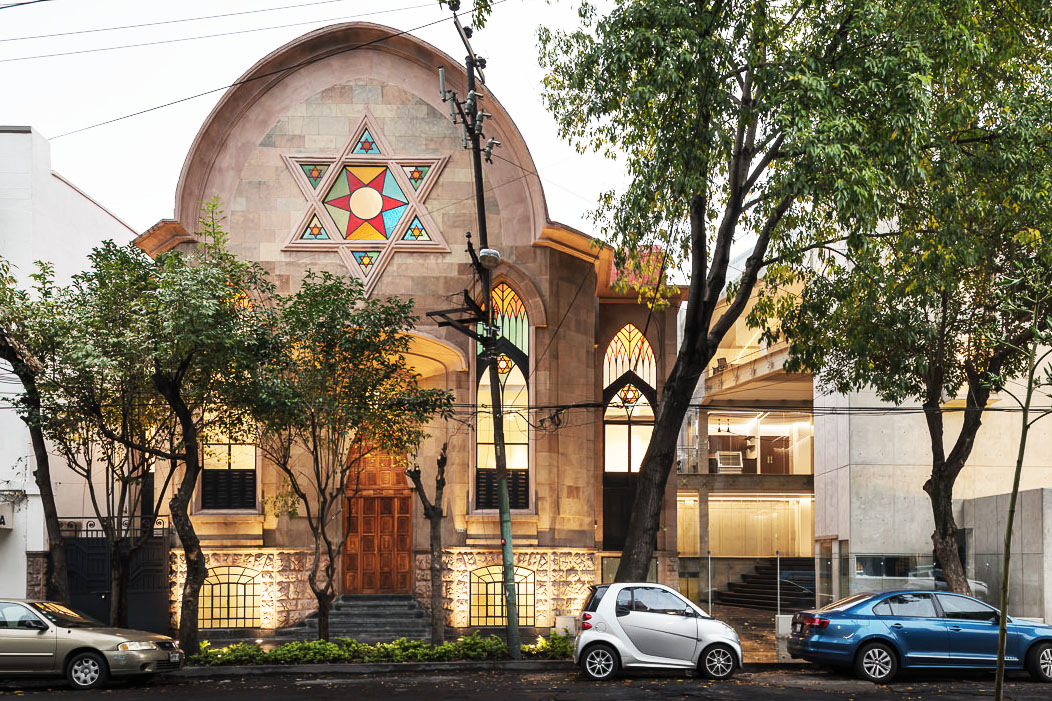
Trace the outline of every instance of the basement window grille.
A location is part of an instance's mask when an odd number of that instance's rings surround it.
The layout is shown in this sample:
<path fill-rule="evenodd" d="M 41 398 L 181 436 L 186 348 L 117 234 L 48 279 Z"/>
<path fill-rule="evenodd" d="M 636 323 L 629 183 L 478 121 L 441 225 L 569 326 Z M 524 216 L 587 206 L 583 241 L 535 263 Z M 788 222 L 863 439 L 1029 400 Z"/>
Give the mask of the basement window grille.
<path fill-rule="evenodd" d="M 209 569 L 208 574 L 200 593 L 199 602 L 199 627 L 203 629 L 210 628 L 256 628 L 260 626 L 260 572 L 239 566 L 218 566 Z"/>
<path fill-rule="evenodd" d="M 481 627 L 506 625 L 506 611 L 503 581 L 503 568 L 499 564 L 473 570 L 470 574 L 469 593 L 470 597 L 470 625 Z M 536 626 L 535 603 L 535 572 L 526 568 L 514 567 L 514 574 L 519 626 Z"/>

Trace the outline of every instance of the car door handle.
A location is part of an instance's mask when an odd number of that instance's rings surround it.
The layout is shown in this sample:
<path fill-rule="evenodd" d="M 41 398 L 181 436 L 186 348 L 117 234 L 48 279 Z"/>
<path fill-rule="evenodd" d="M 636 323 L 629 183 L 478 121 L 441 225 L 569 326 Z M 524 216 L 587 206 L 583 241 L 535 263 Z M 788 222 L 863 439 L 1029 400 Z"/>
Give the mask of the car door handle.
<path fill-rule="evenodd" d="M 890 628 L 897 630 L 901 630 L 904 626 L 899 623 L 895 623 L 890 625 Z"/>
<path fill-rule="evenodd" d="M 948 627 L 950 628 L 948 629 L 953 632 L 959 632 L 963 629 L 960 626 L 956 625 Z"/>

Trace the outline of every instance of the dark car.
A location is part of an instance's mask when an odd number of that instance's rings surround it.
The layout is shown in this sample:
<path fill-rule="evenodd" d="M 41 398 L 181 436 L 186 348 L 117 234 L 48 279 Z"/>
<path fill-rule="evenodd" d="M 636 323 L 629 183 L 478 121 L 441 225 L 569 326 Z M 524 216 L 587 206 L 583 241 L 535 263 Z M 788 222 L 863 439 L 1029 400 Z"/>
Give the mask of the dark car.
<path fill-rule="evenodd" d="M 992 669 L 996 666 L 999 611 L 972 597 L 944 592 L 920 591 L 895 591 L 891 592 L 857 594 L 819 609 L 799 612 L 793 616 L 788 651 L 792 657 L 830 666 L 852 667 L 859 677 L 876 682 L 889 682 L 900 669 L 933 669 L 937 668 Z M 1052 682 L 1052 626 L 1009 618 L 1007 628 L 1006 669 L 1027 669 L 1035 681 Z"/>

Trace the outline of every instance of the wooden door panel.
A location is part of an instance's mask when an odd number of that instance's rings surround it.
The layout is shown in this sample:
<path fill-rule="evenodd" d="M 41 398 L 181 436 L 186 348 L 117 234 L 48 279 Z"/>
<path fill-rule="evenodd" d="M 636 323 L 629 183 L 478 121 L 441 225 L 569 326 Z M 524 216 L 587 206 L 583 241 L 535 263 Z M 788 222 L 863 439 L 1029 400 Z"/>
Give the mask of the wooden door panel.
<path fill-rule="evenodd" d="M 365 468 L 358 483 L 360 491 L 345 501 L 345 514 L 344 593 L 410 593 L 412 584 L 412 494 L 405 483 L 400 461 L 384 454 L 368 455 L 364 460 Z"/>

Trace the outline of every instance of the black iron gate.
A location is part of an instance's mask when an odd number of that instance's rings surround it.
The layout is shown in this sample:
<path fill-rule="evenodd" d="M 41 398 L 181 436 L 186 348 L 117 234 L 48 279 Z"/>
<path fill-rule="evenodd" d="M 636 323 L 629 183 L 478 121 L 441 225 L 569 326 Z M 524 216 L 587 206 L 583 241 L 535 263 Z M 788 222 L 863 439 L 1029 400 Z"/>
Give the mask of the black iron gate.
<path fill-rule="evenodd" d="M 152 531 L 145 543 L 132 554 L 129 565 L 128 580 L 128 626 L 132 628 L 167 634 L 170 628 L 169 601 L 169 533 L 165 519 L 144 516 L 152 521 Z M 110 600 L 110 545 L 97 518 L 64 520 L 63 530 L 69 576 L 71 606 L 103 621 L 109 620 Z M 143 518 L 124 519 L 124 527 L 131 538 L 138 538 L 142 534 Z M 124 546 L 127 553 L 128 544 L 127 539 Z"/>

